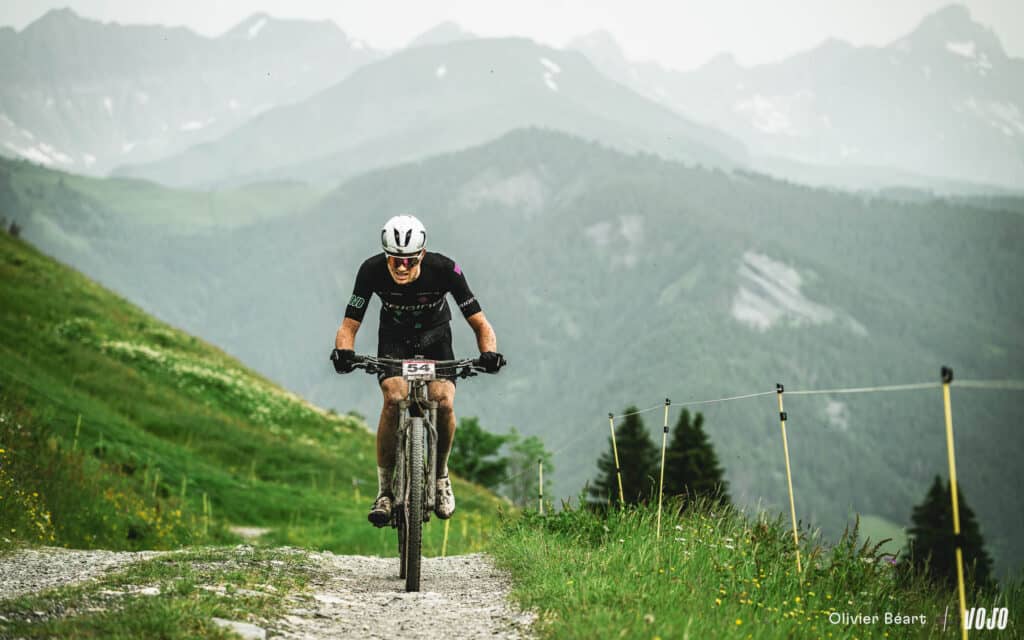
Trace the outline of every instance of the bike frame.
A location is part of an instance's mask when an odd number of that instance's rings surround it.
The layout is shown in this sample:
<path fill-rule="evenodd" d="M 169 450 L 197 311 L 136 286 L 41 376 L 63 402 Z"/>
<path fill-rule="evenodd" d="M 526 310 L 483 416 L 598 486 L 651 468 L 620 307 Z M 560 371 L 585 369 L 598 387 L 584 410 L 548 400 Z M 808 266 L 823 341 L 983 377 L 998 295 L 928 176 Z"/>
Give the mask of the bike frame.
<path fill-rule="evenodd" d="M 392 526 L 396 528 L 395 513 L 403 509 L 409 493 L 408 483 L 406 479 L 407 462 L 410 458 L 410 444 L 409 431 L 413 426 L 413 413 L 426 413 L 422 416 L 426 430 L 424 454 L 424 477 L 427 483 L 424 489 L 423 522 L 429 521 L 429 515 L 433 510 L 436 498 L 437 414 L 437 402 L 429 398 L 428 381 L 420 379 L 414 380 L 407 380 L 410 388 L 407 397 L 399 403 L 399 412 L 397 436 L 396 458 L 394 486 L 402 489 L 396 493 L 396 501 L 392 513 Z M 426 407 L 426 412 L 421 411 Z"/>
<path fill-rule="evenodd" d="M 392 486 L 396 489 L 390 524 L 398 530 L 400 565 L 400 578 L 406 578 L 406 591 L 419 591 L 422 541 L 422 524 L 428 521 L 436 503 L 437 415 L 437 402 L 429 398 L 428 382 L 444 377 L 438 372 L 448 370 L 463 378 L 472 376 L 483 369 L 478 361 L 473 359 L 436 361 L 416 357 L 410 360 L 400 360 L 356 355 L 354 368 L 360 368 L 369 373 L 389 372 L 398 367 L 409 386 L 408 394 L 399 404 L 395 474 Z"/>

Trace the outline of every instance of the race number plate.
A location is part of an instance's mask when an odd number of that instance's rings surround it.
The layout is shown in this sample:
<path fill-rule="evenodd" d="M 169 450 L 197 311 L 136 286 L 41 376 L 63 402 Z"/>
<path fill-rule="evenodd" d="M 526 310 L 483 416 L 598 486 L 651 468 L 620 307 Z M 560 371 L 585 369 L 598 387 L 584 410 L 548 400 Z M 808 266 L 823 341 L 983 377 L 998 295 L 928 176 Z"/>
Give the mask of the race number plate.
<path fill-rule="evenodd" d="M 403 362 L 403 377 L 410 380 L 420 379 L 421 380 L 431 380 L 435 379 L 435 363 L 431 361 L 419 361 L 407 360 Z"/>

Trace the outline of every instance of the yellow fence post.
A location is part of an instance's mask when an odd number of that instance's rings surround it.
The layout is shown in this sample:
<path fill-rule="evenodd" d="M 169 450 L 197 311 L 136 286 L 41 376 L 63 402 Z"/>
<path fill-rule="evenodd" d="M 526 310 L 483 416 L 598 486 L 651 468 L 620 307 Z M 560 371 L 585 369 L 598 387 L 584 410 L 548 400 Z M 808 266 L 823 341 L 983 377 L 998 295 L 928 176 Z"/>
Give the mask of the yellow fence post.
<path fill-rule="evenodd" d="M 669 398 L 665 398 L 663 429 L 663 438 L 661 456 L 660 478 L 659 487 L 657 522 L 657 539 L 660 539 L 661 520 L 662 512 L 662 502 L 664 482 L 664 475 L 666 452 L 667 436 L 669 432 L 668 419 L 669 408 L 671 403 Z"/>
<path fill-rule="evenodd" d="M 543 460 L 538 458 L 539 485 L 538 486 L 538 498 L 539 502 L 538 509 L 539 515 L 544 516 L 543 497 Z"/>
<path fill-rule="evenodd" d="M 446 519 L 444 526 L 444 533 L 443 537 L 442 550 L 441 554 L 442 558 L 446 557 L 446 553 L 448 541 L 449 533 L 450 519 Z"/>
<path fill-rule="evenodd" d="M 941 370 L 946 431 L 947 449 L 950 479 L 950 485 L 953 519 L 956 563 L 958 582 L 960 617 L 960 626 L 964 640 L 968 639 L 968 632 L 966 624 L 966 600 L 963 567 L 963 558 L 961 532 L 958 505 L 958 493 L 955 461 L 953 427 L 952 422 L 950 392 L 950 385 L 953 379 L 953 372 L 951 368 L 943 366 Z"/>
<path fill-rule="evenodd" d="M 787 415 L 783 407 L 783 399 L 784 387 L 781 383 L 777 383 L 777 394 L 782 437 L 784 449 L 786 471 L 794 541 L 796 556 L 796 562 L 798 574 L 798 580 L 802 570 L 800 556 L 798 532 L 791 475 L 791 470 L 786 429 L 786 425 Z"/>
<path fill-rule="evenodd" d="M 620 501 L 620 508 L 623 508 L 625 505 L 623 488 L 622 484 L 620 467 L 615 436 L 614 425 L 614 415 L 610 412 L 608 415 L 610 427 L 614 461 L 615 465 Z"/>

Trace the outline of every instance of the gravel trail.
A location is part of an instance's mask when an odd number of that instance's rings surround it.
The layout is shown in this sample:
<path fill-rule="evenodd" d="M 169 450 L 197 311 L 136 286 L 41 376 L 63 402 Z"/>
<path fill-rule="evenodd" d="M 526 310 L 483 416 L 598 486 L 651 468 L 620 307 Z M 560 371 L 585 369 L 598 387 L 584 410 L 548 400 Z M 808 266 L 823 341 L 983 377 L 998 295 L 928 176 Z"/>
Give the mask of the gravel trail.
<path fill-rule="evenodd" d="M 121 569 L 133 563 L 154 558 L 167 552 L 155 551 L 131 552 L 119 552 L 99 550 L 74 550 L 52 547 L 42 547 L 31 549 L 22 549 L 0 555 L 0 600 L 38 592 L 54 587 L 80 583 Z"/>
<path fill-rule="evenodd" d="M 421 593 L 405 593 L 403 580 L 398 577 L 398 558 L 339 556 L 328 553 L 314 553 L 309 557 L 317 568 L 311 581 L 312 593 L 308 600 L 289 611 L 274 632 L 286 638 L 305 639 L 337 638 L 394 639 L 474 639 L 511 640 L 529 637 L 528 628 L 533 616 L 512 606 L 508 599 L 510 581 L 484 554 L 424 559 L 421 576 Z"/>
<path fill-rule="evenodd" d="M 257 632 L 243 637 L 313 640 L 341 638 L 423 640 L 485 639 L 494 640 L 527 640 L 533 614 L 521 611 L 509 601 L 510 581 L 484 554 L 424 559 L 421 576 L 421 593 L 405 593 L 403 579 L 398 578 L 398 558 L 335 555 L 329 552 L 312 552 L 290 549 L 307 557 L 308 589 L 288 596 L 278 618 L 249 626 Z M 94 579 L 169 552 L 138 552 L 84 551 L 55 548 L 33 548 L 0 555 L 0 600 Z M 240 560 L 252 549 L 243 545 L 237 548 Z"/>

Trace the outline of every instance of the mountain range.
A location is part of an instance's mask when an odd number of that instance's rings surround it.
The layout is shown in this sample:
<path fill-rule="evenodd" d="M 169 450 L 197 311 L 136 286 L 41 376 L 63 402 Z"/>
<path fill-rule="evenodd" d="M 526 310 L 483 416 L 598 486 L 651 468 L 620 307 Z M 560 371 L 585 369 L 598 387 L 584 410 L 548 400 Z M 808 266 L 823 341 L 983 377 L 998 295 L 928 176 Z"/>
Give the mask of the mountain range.
<path fill-rule="evenodd" d="M 0 153 L 79 173 L 103 175 L 118 165 L 150 161 L 219 137 L 268 109 L 301 100 L 345 77 L 354 69 L 382 54 L 351 38 L 330 21 L 283 20 L 256 13 L 217 38 L 204 37 L 184 28 L 102 23 L 63 9 L 50 11 L 20 32 L 4 26 L 0 33 Z"/>
<path fill-rule="evenodd" d="M 607 79 L 580 53 L 553 49 L 526 39 L 461 39 L 445 35 L 446 42 L 411 47 L 358 69 L 346 79 L 304 101 L 270 110 L 222 138 L 150 164 L 121 167 L 116 174 L 147 179 L 173 186 L 203 187 L 254 181 L 288 179 L 334 185 L 356 173 L 483 143 L 519 127 L 540 126 L 564 131 L 631 151 L 644 151 L 694 163 L 724 167 L 746 164 L 744 145 L 713 129 L 696 125 L 667 108 Z"/>
<path fill-rule="evenodd" d="M 817 47 L 775 63 L 744 67 L 726 53 L 691 71 L 676 71 L 657 64 L 629 61 L 608 32 L 596 32 L 574 40 L 568 47 L 583 51 L 605 74 L 699 122 L 710 124 L 742 140 L 755 158 L 754 167 L 785 177 L 807 182 L 858 188 L 903 184 L 961 190 L 966 182 L 1020 190 L 1024 182 L 1024 60 L 1008 56 L 994 31 L 974 20 L 963 5 L 951 5 L 924 18 L 915 30 L 887 45 L 858 47 L 832 38 Z"/>

